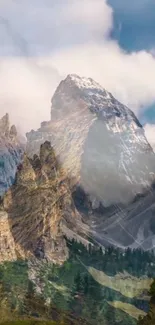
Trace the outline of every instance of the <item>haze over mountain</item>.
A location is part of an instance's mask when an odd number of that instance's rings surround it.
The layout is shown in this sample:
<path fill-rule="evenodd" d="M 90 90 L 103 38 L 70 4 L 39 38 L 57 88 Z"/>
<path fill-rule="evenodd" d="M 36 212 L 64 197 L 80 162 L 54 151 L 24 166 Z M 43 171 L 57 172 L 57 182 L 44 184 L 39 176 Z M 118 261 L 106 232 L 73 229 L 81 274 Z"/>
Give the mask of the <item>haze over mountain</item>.
<path fill-rule="evenodd" d="M 37 315 L 38 319 L 47 313 L 45 319 L 51 319 L 50 309 L 54 300 L 57 307 L 67 310 L 76 318 L 80 315 L 89 320 L 91 325 L 96 324 L 96 320 L 103 325 L 106 319 L 108 325 L 112 322 L 116 325 L 120 324 L 119 314 L 123 324 L 134 324 L 139 315 L 146 316 L 148 295 L 148 289 L 154 273 L 154 254 L 151 249 L 155 246 L 155 225 L 154 221 L 155 205 L 155 155 L 145 136 L 144 129 L 133 112 L 117 100 L 112 95 L 93 79 L 71 74 L 61 81 L 52 98 L 51 117 L 50 121 L 43 121 L 37 131 L 32 130 L 27 133 L 27 144 L 25 150 L 19 139 L 15 126 L 10 127 L 8 113 L 0 120 L 1 146 L 1 190 L 0 211 L 0 261 L 3 296 L 0 300 L 0 311 L 4 313 L 4 305 L 7 315 L 12 315 L 12 306 L 16 306 L 15 314 L 20 315 Z M 92 313 L 87 316 L 90 300 L 95 306 L 95 319 Z M 22 277 L 23 289 L 21 283 L 14 285 L 14 270 L 17 281 Z M 34 302 L 41 298 L 41 306 L 30 303 L 33 295 Z M 80 308 L 80 303 L 85 304 L 84 310 Z M 10 290 L 5 284 L 11 283 Z M 139 247 L 143 250 L 132 250 Z M 143 275 L 148 275 L 144 280 Z M 27 289 L 27 280 L 29 284 Z"/>
<path fill-rule="evenodd" d="M 102 245 L 114 245 L 122 247 L 141 247 L 145 250 L 150 249 L 154 246 L 154 193 L 155 171 L 155 155 L 145 136 L 142 126 L 132 111 L 114 98 L 112 94 L 107 91 L 91 78 L 80 77 L 75 75 L 69 75 L 60 83 L 52 99 L 51 121 L 43 122 L 38 130 L 27 133 L 27 157 L 32 157 L 37 154 L 32 161 L 27 158 L 23 165 L 23 178 L 28 177 L 28 188 L 31 181 L 34 192 L 38 193 L 36 182 L 36 172 L 32 170 L 33 162 L 37 161 L 38 169 L 42 170 L 40 159 L 40 147 L 44 142 L 49 141 L 54 149 L 59 165 L 63 168 L 65 177 L 69 180 L 69 195 L 73 200 L 78 217 L 78 223 L 82 222 L 79 229 L 85 229 L 81 238 L 88 240 L 90 234 Z M 18 191 L 18 172 L 15 179 L 15 174 L 22 157 L 22 147 L 16 139 L 17 135 L 15 127 L 9 128 L 8 114 L 1 121 L 2 144 L 7 154 L 1 153 L 2 164 L 1 169 L 1 193 L 15 182 L 15 192 L 11 190 L 11 206 L 5 209 L 12 214 L 20 199 L 22 188 Z M 27 211 L 30 193 L 28 189 L 27 200 L 23 203 Z M 35 208 L 34 203 L 29 208 L 31 213 Z M 75 220 L 71 218 L 70 224 L 74 224 Z M 28 247 L 24 237 L 24 246 Z M 47 166 L 50 170 L 50 160 Z M 24 180 L 23 187 L 27 186 Z M 66 221 L 65 227 L 69 227 Z M 21 227 L 19 218 L 19 229 Z M 77 232 L 79 227 L 75 226 Z"/>
<path fill-rule="evenodd" d="M 120 0 L 1 0 L 0 5 L 0 177 L 0 325 L 26 324 L 73 325 L 122 325 L 155 324 L 155 247 L 155 36 L 155 0 L 124 1 Z M 145 318 L 137 323 L 139 316 Z M 149 310 L 150 292 L 152 297 Z"/>

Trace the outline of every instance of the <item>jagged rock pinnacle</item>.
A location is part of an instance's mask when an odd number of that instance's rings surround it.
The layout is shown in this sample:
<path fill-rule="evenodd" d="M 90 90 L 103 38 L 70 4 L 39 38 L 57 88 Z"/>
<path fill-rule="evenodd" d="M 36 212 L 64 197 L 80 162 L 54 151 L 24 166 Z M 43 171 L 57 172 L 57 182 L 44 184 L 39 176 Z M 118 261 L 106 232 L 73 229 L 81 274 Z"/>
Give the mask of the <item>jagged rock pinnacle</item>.
<path fill-rule="evenodd" d="M 17 136 L 17 131 L 15 125 L 12 125 L 10 129 L 9 115 L 7 112 L 0 120 L 0 195 L 3 195 L 6 190 L 12 185 L 15 179 L 15 177 L 17 166 L 20 162 L 23 154 L 23 146 L 21 145 L 19 140 Z"/>
<path fill-rule="evenodd" d="M 10 124 L 9 119 L 9 115 L 7 112 L 0 120 L 0 131 L 1 135 L 8 137 L 9 135 Z"/>
<path fill-rule="evenodd" d="M 10 133 L 9 134 L 10 138 L 16 138 L 17 136 L 17 130 L 15 125 L 12 125 L 10 129 Z"/>

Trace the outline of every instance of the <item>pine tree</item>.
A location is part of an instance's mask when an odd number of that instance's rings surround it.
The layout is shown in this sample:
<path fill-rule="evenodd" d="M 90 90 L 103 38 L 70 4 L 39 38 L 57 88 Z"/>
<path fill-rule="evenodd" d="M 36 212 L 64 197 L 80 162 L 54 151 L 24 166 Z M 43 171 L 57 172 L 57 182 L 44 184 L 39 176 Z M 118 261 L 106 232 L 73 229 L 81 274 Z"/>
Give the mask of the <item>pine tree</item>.
<path fill-rule="evenodd" d="M 82 278 L 80 274 L 80 272 L 78 272 L 75 278 L 75 286 L 76 292 L 77 292 L 79 293 L 83 291 L 83 283 Z"/>

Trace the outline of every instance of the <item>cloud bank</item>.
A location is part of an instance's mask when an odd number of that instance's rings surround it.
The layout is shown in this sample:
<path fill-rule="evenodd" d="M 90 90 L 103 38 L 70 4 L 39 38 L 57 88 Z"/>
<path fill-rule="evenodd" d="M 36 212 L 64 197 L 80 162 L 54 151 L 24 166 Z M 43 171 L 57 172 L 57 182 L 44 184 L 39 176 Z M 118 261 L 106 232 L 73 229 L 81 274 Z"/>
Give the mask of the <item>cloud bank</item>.
<path fill-rule="evenodd" d="M 144 51 L 129 53 L 122 50 L 119 45 L 110 38 L 110 33 L 113 27 L 113 10 L 105 0 L 60 0 L 56 1 L 46 0 L 44 2 L 40 0 L 23 0 L 22 3 L 18 0 L 11 1 L 7 0 L 0 3 L 0 67 L 1 71 L 0 76 L 0 116 L 6 111 L 10 113 L 13 120 L 22 127 L 24 132 L 32 128 L 36 128 L 42 120 L 49 119 L 50 111 L 50 103 L 51 97 L 56 87 L 60 80 L 70 73 L 75 73 L 88 76 L 93 78 L 114 95 L 118 99 L 131 108 L 138 115 L 149 105 L 155 102 L 155 57 L 151 53 Z M 149 134 L 148 130 L 149 126 L 147 126 L 147 134 Z"/>
<path fill-rule="evenodd" d="M 57 71 L 53 68 L 37 62 L 37 59 L 26 59 L 22 58 L 0 58 L 0 104 L 0 116 L 4 115 L 7 112 L 9 112 L 10 118 L 12 123 L 16 124 L 16 126 L 20 128 L 21 132 L 25 133 L 26 132 L 33 128 L 38 128 L 41 121 L 50 119 L 50 105 L 51 95 L 54 91 L 61 79 Z"/>

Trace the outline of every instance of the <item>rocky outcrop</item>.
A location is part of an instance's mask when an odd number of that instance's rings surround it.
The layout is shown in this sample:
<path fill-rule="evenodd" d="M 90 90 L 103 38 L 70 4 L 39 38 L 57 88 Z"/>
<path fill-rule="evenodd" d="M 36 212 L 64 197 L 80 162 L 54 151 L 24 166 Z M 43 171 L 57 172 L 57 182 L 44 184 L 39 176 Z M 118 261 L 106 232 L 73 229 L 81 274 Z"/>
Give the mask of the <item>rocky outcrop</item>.
<path fill-rule="evenodd" d="M 1 263 L 5 261 L 13 261 L 17 259 L 16 250 L 14 239 L 11 232 L 9 221 L 8 214 L 2 210 L 1 212 L 0 210 L 0 263 Z"/>
<path fill-rule="evenodd" d="M 2 196 L 5 192 L 13 183 L 15 179 L 15 176 L 18 164 L 19 164 L 22 158 L 23 152 L 23 147 L 21 143 L 19 142 L 16 128 L 13 124 L 10 128 L 9 116 L 7 113 L 5 116 L 0 119 L 0 196 Z"/>
<path fill-rule="evenodd" d="M 41 147 L 39 156 L 35 155 L 31 160 L 24 154 L 23 162 L 19 165 L 15 183 L 8 191 L 5 195 L 3 201 L 3 207 L 0 220 L 1 224 L 0 249 L 0 261 L 15 259 L 16 257 L 26 258 L 30 258 L 34 256 L 39 259 L 50 261 L 61 264 L 68 258 L 68 251 L 64 235 L 69 231 L 78 235 L 80 231 L 84 233 L 81 223 L 80 216 L 76 210 L 70 190 L 70 183 L 64 171 L 58 163 L 53 149 L 47 140 Z M 10 257 L 5 250 L 5 249 L 10 247 Z M 4 244 L 4 237 L 6 237 L 6 241 Z"/>

